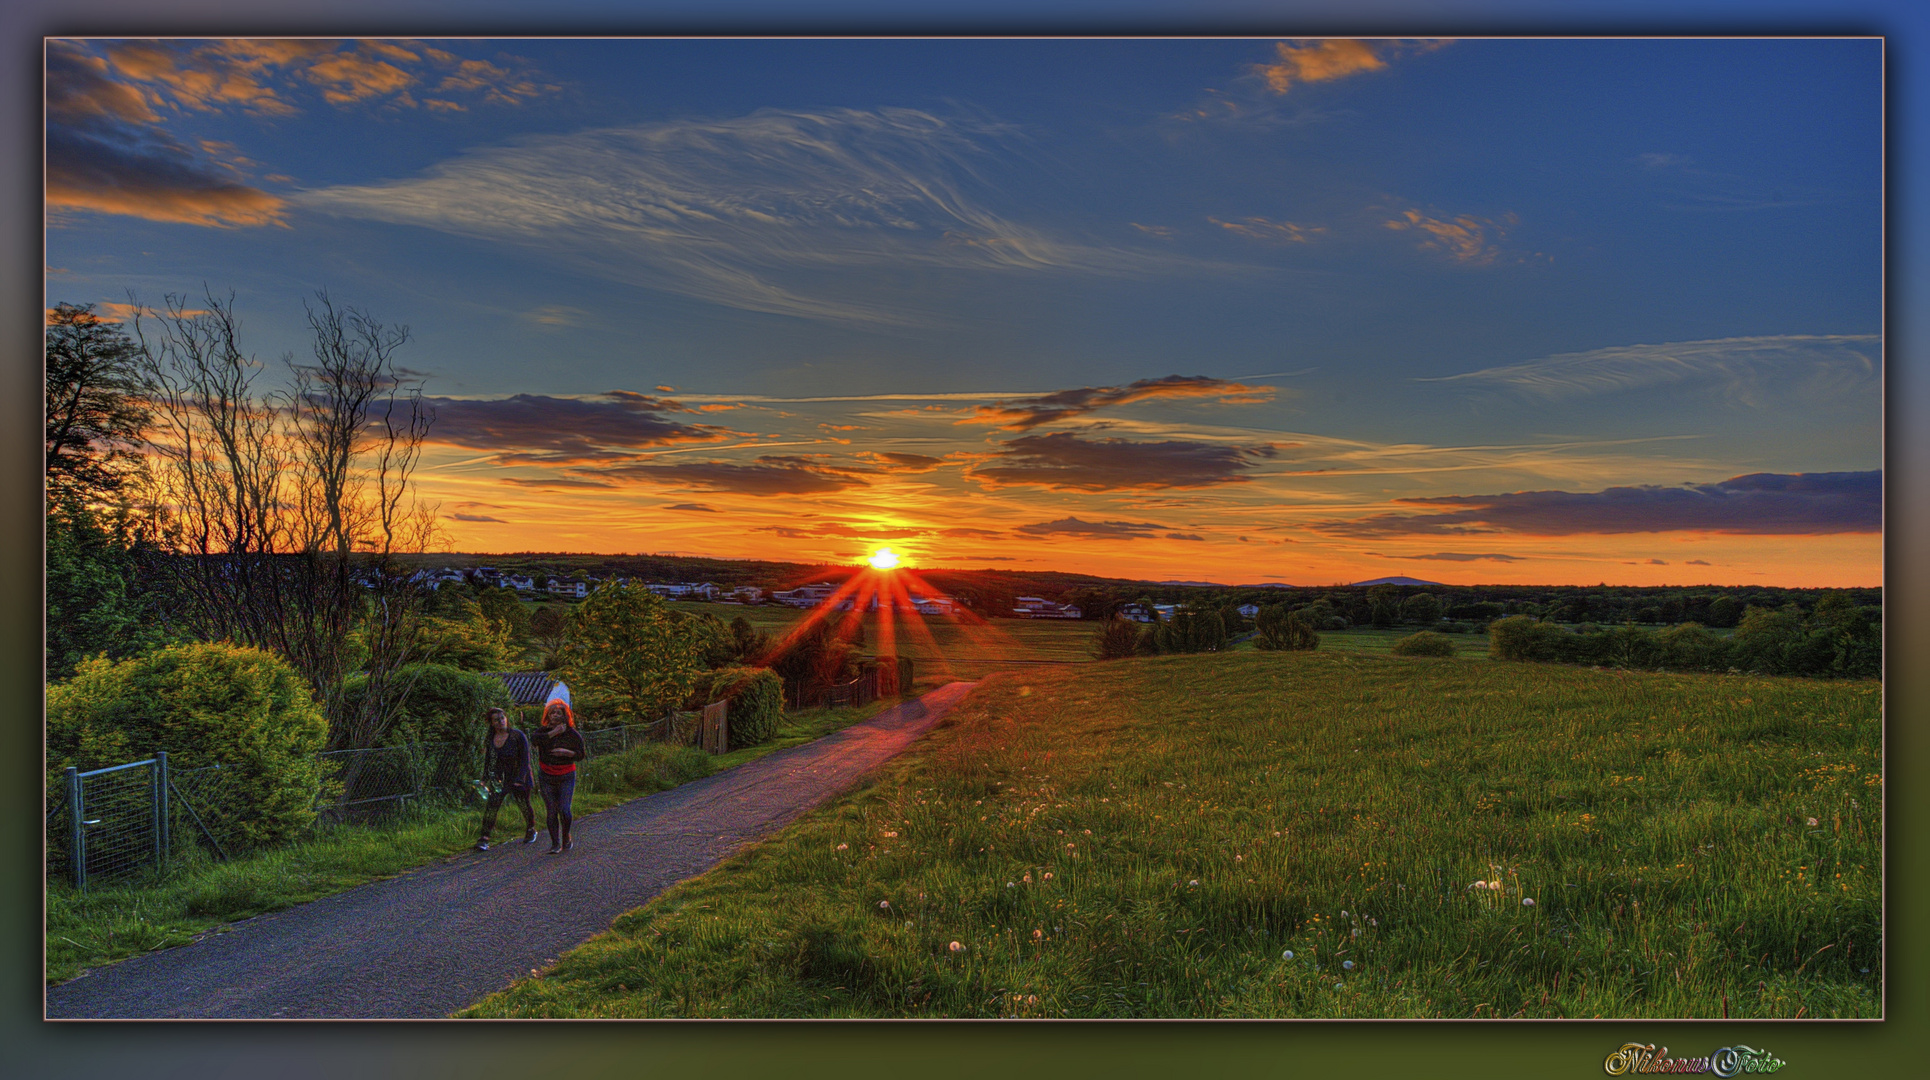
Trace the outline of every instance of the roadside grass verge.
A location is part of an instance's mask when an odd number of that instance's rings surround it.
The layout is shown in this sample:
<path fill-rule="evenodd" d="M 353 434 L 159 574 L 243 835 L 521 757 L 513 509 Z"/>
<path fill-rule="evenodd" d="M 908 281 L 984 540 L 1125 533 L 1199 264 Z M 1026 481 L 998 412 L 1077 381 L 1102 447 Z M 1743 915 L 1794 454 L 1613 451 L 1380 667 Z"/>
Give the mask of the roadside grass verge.
<path fill-rule="evenodd" d="M 611 931 L 459 1015 L 476 1017 L 1868 1017 L 1881 1016 L 1880 684 L 1596 671 L 1550 665 L 1379 658 L 1324 652 L 1163 657 L 991 676 L 939 729 L 860 790 L 615 922 Z"/>
<path fill-rule="evenodd" d="M 315 900 L 466 852 L 476 842 L 481 812 L 480 801 L 458 806 L 416 805 L 377 823 L 321 827 L 301 841 L 219 862 L 197 848 L 180 854 L 167 873 L 94 885 L 83 895 L 64 880 L 48 880 L 46 893 L 45 976 L 48 985 L 65 981 L 88 969 L 157 949 L 187 944 L 220 925 Z M 812 710 L 786 715 L 773 741 L 713 758 L 694 747 L 649 745 L 593 758 L 583 765 L 573 809 L 581 817 L 721 771 L 864 720 L 896 702 L 883 700 L 862 707 Z M 521 834 L 522 817 L 513 803 L 504 804 L 494 830 L 498 838 Z M 531 795 L 539 830 L 544 826 L 541 800 Z"/>

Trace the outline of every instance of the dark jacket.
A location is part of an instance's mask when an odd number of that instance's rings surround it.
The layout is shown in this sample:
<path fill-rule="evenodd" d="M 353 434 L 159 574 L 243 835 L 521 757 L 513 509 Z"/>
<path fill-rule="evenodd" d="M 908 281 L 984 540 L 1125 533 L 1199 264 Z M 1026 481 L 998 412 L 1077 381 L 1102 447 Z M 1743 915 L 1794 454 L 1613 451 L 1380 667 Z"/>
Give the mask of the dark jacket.
<path fill-rule="evenodd" d="M 485 780 L 500 779 L 508 786 L 527 790 L 532 785 L 529 738 L 519 729 L 511 728 L 502 747 L 495 747 L 493 731 L 487 738 L 485 744 L 485 763 L 483 776 Z"/>
<path fill-rule="evenodd" d="M 587 758 L 587 749 L 581 734 L 573 727 L 568 727 L 553 737 L 546 726 L 538 729 L 533 738 L 538 765 L 566 773 L 571 772 Z M 558 748 L 573 750 L 576 754 L 572 757 L 556 757 L 550 752 Z"/>

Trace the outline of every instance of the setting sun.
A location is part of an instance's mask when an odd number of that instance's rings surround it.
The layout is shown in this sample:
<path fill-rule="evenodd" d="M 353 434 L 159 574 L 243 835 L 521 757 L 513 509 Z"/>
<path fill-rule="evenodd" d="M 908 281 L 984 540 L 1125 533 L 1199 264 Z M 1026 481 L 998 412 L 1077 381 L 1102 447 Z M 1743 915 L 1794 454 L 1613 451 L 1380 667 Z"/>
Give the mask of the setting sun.
<path fill-rule="evenodd" d="M 870 557 L 869 563 L 873 568 L 881 570 L 891 569 L 897 567 L 899 563 L 898 557 L 888 548 L 882 548 Z"/>

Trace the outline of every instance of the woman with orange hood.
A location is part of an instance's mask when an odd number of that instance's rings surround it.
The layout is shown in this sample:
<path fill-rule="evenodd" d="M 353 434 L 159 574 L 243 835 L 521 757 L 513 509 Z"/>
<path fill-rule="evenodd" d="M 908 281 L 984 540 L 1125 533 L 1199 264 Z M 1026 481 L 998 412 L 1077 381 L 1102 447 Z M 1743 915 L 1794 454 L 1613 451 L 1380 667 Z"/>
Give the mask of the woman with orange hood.
<path fill-rule="evenodd" d="M 539 788 L 547 810 L 547 826 L 552 845 L 547 854 L 555 855 L 571 849 L 571 807 L 578 765 L 587 755 L 586 745 L 580 733 L 575 729 L 572 711 L 566 701 L 552 700 L 546 704 L 541 725 L 534 739 L 539 769 Z"/>

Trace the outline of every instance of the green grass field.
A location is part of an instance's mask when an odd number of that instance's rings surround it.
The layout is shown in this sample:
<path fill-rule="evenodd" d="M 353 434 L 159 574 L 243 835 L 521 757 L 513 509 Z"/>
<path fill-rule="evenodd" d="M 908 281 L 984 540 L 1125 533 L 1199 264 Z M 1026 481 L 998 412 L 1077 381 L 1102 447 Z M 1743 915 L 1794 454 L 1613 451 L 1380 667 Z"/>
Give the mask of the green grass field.
<path fill-rule="evenodd" d="M 958 679 L 974 680 L 990 672 L 1093 660 L 1092 639 L 1096 623 L 1080 621 L 1000 619 L 979 622 L 966 617 L 915 617 L 900 615 L 893 618 L 889 637 L 876 612 L 864 615 L 865 653 L 901 655 L 913 659 L 915 680 L 925 688 Z M 673 609 L 713 614 L 727 623 L 740 615 L 760 631 L 777 638 L 806 615 L 803 610 L 785 607 L 672 602 Z"/>
<path fill-rule="evenodd" d="M 1385 658 L 1326 649 L 1313 653 L 1234 652 L 1007 671 L 988 678 L 944 725 L 864 788 L 617 922 L 613 930 L 462 1014 L 467 1016 L 1043 1017 L 1875 1017 L 1882 1008 L 1880 685 L 1812 680 L 1603 672 L 1549 665 Z"/>

